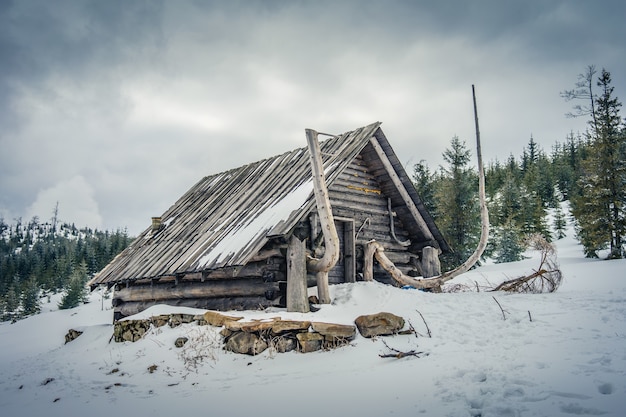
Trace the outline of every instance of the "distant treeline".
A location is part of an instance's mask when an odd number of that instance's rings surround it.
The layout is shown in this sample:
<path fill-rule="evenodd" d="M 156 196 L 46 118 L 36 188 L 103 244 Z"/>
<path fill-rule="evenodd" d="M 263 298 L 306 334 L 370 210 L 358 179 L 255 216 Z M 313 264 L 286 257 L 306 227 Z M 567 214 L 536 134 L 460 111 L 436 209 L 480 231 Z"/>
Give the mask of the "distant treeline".
<path fill-rule="evenodd" d="M 35 217 L 25 224 L 21 219 L 15 219 L 11 225 L 0 218 L 0 318 L 4 320 L 13 320 L 36 313 L 40 310 L 40 298 L 48 294 L 64 291 L 66 296 L 60 306 L 67 308 L 76 305 L 84 295 L 82 290 L 86 281 L 105 266 L 120 252 L 128 246 L 132 239 L 125 230 L 109 231 L 101 231 L 88 228 L 78 228 L 73 224 L 50 222 L 42 223 Z M 69 294 L 77 300 L 65 300 Z M 72 292 L 77 289 L 81 290 L 77 295 Z"/>

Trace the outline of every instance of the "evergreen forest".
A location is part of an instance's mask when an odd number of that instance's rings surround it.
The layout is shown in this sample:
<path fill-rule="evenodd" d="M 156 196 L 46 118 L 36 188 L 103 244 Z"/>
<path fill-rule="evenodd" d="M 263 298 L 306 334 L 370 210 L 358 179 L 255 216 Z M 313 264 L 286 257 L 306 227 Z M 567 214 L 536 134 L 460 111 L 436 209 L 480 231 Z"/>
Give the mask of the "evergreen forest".
<path fill-rule="evenodd" d="M 125 230 L 118 230 L 114 232 L 94 230 L 89 228 L 77 228 L 74 224 L 58 223 L 55 219 L 43 223 L 36 216 L 26 223 L 17 218 L 13 224 L 8 224 L 0 217 L 0 321 L 15 320 L 40 312 L 42 299 L 52 294 L 64 293 L 58 308 L 71 308 L 76 306 L 87 297 L 86 281 L 101 269 L 130 243 L 131 239 Z"/>
<path fill-rule="evenodd" d="M 567 214 L 563 212 L 561 202 L 568 201 L 575 225 L 576 237 L 583 246 L 586 257 L 598 257 L 605 252 L 608 259 L 625 257 L 624 242 L 626 235 L 626 124 L 620 113 L 621 103 L 614 93 L 610 73 L 604 69 L 600 71 L 590 65 L 579 77 L 572 90 L 561 92 L 561 96 L 573 105 L 568 117 L 584 117 L 588 122 L 586 131 L 566 134 L 564 141 L 556 141 L 549 150 L 541 149 L 531 135 L 519 158 L 511 154 L 505 161 L 493 160 L 485 166 L 486 190 L 490 221 L 490 239 L 484 255 L 498 262 L 508 262 L 521 260 L 530 238 L 538 233 L 550 241 L 563 237 Z M 454 252 L 442 257 L 443 270 L 451 269 L 464 261 L 476 248 L 480 235 L 480 223 L 478 193 L 478 174 L 471 164 L 471 152 L 461 139 L 453 137 L 443 156 L 445 165 L 432 172 L 424 160 L 413 166 L 413 183 Z"/>

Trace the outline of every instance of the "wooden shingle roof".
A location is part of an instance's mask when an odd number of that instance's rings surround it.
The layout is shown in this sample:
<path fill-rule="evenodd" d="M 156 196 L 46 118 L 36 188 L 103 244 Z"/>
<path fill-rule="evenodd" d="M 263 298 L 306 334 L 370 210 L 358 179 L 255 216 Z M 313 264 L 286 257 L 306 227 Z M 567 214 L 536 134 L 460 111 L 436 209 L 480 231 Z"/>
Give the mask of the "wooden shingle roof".
<path fill-rule="evenodd" d="M 142 233 L 122 252 L 90 281 L 91 286 L 167 276 L 174 276 L 231 266 L 245 265 L 264 245 L 270 237 L 288 233 L 293 227 L 314 205 L 313 189 L 307 148 L 301 148 L 290 152 L 221 173 L 205 177 L 196 184 L 161 216 L 162 228 L 155 234 L 150 227 Z M 380 126 L 378 122 L 326 140 L 320 143 L 327 182 L 331 183 L 347 165 L 368 143 Z"/>

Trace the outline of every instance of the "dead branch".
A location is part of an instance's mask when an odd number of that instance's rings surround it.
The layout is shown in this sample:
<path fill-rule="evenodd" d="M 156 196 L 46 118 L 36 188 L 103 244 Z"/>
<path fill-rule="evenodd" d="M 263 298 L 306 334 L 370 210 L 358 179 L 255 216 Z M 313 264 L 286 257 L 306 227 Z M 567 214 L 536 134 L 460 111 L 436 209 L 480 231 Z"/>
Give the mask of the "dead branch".
<path fill-rule="evenodd" d="M 418 310 L 416 310 L 422 319 L 426 327 L 427 333 L 429 338 L 432 338 L 432 335 L 428 325 L 424 317 L 420 311 Z"/>
<path fill-rule="evenodd" d="M 501 311 L 503 316 L 503 320 L 506 320 L 505 311 L 502 307 L 501 305 L 498 301 L 493 295 L 492 297 L 499 307 Z"/>
<path fill-rule="evenodd" d="M 410 334 L 408 333 L 414 334 L 416 338 L 417 338 L 421 336 L 423 337 L 423 335 L 416 331 L 410 320 L 407 320 L 409 327 L 407 331 L 399 332 L 399 334 Z"/>
<path fill-rule="evenodd" d="M 393 358 L 400 359 L 406 357 L 412 356 L 420 358 L 420 355 L 428 356 L 428 353 L 422 352 L 417 352 L 413 350 L 406 352 L 400 351 L 396 349 L 391 347 L 383 340 L 383 344 L 390 350 L 395 353 L 379 354 L 379 357 L 384 358 Z"/>
<path fill-rule="evenodd" d="M 537 234 L 530 237 L 529 244 L 530 247 L 541 252 L 539 268 L 529 275 L 520 277 L 505 281 L 496 287 L 491 291 L 503 291 L 521 293 L 548 293 L 556 291 L 562 282 L 563 276 L 556 259 L 556 251 L 553 245 L 546 241 L 543 236 Z"/>

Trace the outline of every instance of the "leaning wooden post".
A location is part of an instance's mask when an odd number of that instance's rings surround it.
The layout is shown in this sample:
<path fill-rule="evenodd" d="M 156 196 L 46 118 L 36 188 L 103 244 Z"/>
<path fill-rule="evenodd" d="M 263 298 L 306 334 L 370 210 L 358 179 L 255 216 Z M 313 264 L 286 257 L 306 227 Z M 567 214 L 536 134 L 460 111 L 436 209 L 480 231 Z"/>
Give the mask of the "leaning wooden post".
<path fill-rule="evenodd" d="M 328 279 L 328 271 L 333 268 L 339 258 L 339 240 L 335 225 L 327 189 L 321 155 L 320 147 L 317 139 L 318 133 L 311 129 L 305 129 L 311 164 L 315 199 L 324 238 L 325 250 L 323 257 L 319 259 L 310 257 L 307 260 L 307 266 L 309 270 L 316 273 L 318 292 L 318 296 L 320 303 L 327 304 L 331 303 Z"/>
<path fill-rule="evenodd" d="M 305 246 L 305 241 L 301 241 L 293 234 L 289 242 L 287 257 L 287 284 L 286 303 L 287 311 L 292 312 L 300 312 L 305 313 L 310 311 L 308 300 L 307 291 L 306 251 Z"/>

